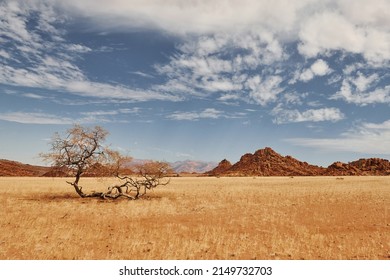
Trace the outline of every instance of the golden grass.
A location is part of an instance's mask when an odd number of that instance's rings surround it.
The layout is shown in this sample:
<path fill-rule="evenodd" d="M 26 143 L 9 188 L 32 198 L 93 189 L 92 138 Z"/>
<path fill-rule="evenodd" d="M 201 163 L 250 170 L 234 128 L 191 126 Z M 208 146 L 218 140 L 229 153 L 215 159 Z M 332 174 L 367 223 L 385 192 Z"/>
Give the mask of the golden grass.
<path fill-rule="evenodd" d="M 345 177 L 341 181 L 334 177 L 200 178 L 172 178 L 171 183 L 150 193 L 149 198 L 136 201 L 107 201 L 79 198 L 63 178 L 0 178 L 0 259 L 390 259 L 390 177 Z M 108 180 L 99 181 L 89 177 L 83 180 L 85 190 L 104 190 Z"/>

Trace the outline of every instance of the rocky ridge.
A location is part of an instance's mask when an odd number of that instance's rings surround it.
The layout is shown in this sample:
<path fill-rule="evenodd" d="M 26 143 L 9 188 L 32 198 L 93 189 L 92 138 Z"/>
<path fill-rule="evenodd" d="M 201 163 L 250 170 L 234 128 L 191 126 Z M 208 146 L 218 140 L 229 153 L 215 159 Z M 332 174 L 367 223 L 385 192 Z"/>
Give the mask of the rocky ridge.
<path fill-rule="evenodd" d="M 373 158 L 366 159 L 361 159 L 348 163 L 348 164 L 340 162 L 336 162 L 330 165 L 327 169 L 324 175 L 343 176 L 353 176 L 357 175 L 361 176 L 368 175 L 390 175 L 390 163 L 387 159 Z"/>
<path fill-rule="evenodd" d="M 0 176 L 41 176 L 46 173 L 50 171 L 50 167 L 36 166 L 28 164 L 24 164 L 19 162 L 9 160 L 1 159 L 0 160 Z"/>
<path fill-rule="evenodd" d="M 268 147 L 255 152 L 254 154 L 248 153 L 242 156 L 238 162 L 232 165 L 226 159 L 220 162 L 218 166 L 212 170 L 206 173 L 206 175 L 213 176 L 342 176 L 365 175 L 390 175 L 390 164 L 389 160 L 376 158 L 362 159 L 348 163 L 335 162 L 326 168 L 300 161 L 290 156 L 283 156 Z"/>

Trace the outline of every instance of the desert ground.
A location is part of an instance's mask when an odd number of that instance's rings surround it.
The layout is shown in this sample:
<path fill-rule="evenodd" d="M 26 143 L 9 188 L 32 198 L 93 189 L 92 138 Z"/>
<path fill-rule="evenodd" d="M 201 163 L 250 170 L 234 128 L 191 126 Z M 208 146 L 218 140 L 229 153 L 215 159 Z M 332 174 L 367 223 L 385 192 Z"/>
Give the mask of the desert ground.
<path fill-rule="evenodd" d="M 190 177 L 172 178 L 169 185 L 156 189 L 145 198 L 135 201 L 122 200 L 108 201 L 91 198 L 80 199 L 64 178 L 0 177 L 0 259 L 203 259 L 366 259 L 390 259 L 390 177 L 248 177 L 242 178 Z M 81 182 L 85 190 L 104 190 L 111 182 L 107 179 L 85 178 Z"/>

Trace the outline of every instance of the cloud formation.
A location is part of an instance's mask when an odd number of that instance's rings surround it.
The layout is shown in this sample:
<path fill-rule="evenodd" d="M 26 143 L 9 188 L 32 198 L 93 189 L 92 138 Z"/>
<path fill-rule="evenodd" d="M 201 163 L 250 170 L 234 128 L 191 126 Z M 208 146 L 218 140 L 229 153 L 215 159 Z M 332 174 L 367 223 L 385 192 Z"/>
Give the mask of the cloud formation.
<path fill-rule="evenodd" d="M 12 112 L 10 113 L 0 113 L 0 120 L 25 124 L 71 124 L 75 121 L 69 118 L 60 117 L 55 115 L 44 113 L 28 112 L 30 113 L 22 112 Z"/>
<path fill-rule="evenodd" d="M 13 54 L 1 49 L 0 72 L 0 83 L 8 85 L 47 89 L 66 92 L 81 96 L 94 98 L 127 100 L 132 101 L 163 100 L 177 101 L 179 98 L 171 95 L 144 89 L 131 88 L 127 86 L 93 81 L 77 66 L 76 61 L 81 55 L 93 51 L 89 48 L 79 44 L 67 43 L 63 35 L 64 31 L 57 27 L 65 18 L 57 13 L 49 1 L 7 1 L 0 5 L 0 27 L 0 32 L 2 36 L 3 44 L 8 45 Z M 35 15 L 38 24 L 34 25 L 29 22 Z"/>
<path fill-rule="evenodd" d="M 301 112 L 296 109 L 292 110 L 284 109 L 277 107 L 271 112 L 275 117 L 274 122 L 278 124 L 288 123 L 307 122 L 319 122 L 328 121 L 335 122 L 344 119 L 344 114 L 337 108 L 329 108 L 311 109 Z"/>
<path fill-rule="evenodd" d="M 199 112 L 176 112 L 168 116 L 169 119 L 176 120 L 196 121 L 200 119 L 217 119 L 222 117 L 223 116 L 223 112 L 215 109 L 213 108 L 208 108 L 204 110 Z"/>
<path fill-rule="evenodd" d="M 310 95 L 305 91 L 305 85 L 316 82 L 316 77 L 326 77 L 336 90 L 324 97 L 320 91 L 314 94 L 328 102 L 339 100 L 361 106 L 378 103 L 390 103 L 390 87 L 384 78 L 372 71 L 386 71 L 390 56 L 390 2 L 383 0 L 363 1 L 337 0 L 277 0 L 270 2 L 265 0 L 209 1 L 203 0 L 184 3 L 178 0 L 127 1 L 123 0 L 114 0 L 109 3 L 103 0 L 65 1 L 32 0 L 30 1 L 5 1 L 0 6 L 0 24 L 1 40 L 8 48 L 0 50 L 0 83 L 12 86 L 45 89 L 110 102 L 142 102 L 154 100 L 177 101 L 206 98 L 228 105 L 245 103 L 267 108 L 276 123 L 329 121 L 334 122 L 346 119 L 345 113 L 334 104 L 327 104 L 315 109 L 302 109 L 302 106 L 322 102 L 305 99 Z M 76 22 L 83 22 L 82 29 L 102 33 L 112 31 L 126 33 L 136 30 L 156 30 L 168 33 L 178 40 L 175 51 L 167 54 L 167 62 L 153 65 L 155 73 L 131 70 L 130 74 L 144 77 L 154 81 L 142 87 L 91 78 L 78 62 L 85 55 L 97 51 L 82 44 L 67 42 L 65 29 L 60 27 L 71 18 Z M 183 120 L 221 117 L 220 112 L 208 112 L 209 107 L 195 112 L 180 112 L 170 115 L 168 119 Z M 351 62 L 341 75 L 339 64 L 357 60 L 360 64 Z M 290 84 L 298 87 L 302 92 L 289 89 Z M 24 95 L 31 98 L 41 98 L 36 94 Z M 284 104 L 285 109 L 281 112 L 279 104 Z"/>
<path fill-rule="evenodd" d="M 286 59 L 286 55 L 280 43 L 270 34 L 266 32 L 261 33 L 251 32 L 250 33 L 220 34 L 207 36 L 191 37 L 177 47 L 181 53 L 171 56 L 169 64 L 156 65 L 156 72 L 169 78 L 165 84 L 154 87 L 155 91 L 165 91 L 184 96 L 203 96 L 218 95 L 220 100 L 241 100 L 245 102 L 254 103 L 264 106 L 277 100 L 277 96 L 283 91 L 281 84 L 283 78 L 276 74 L 278 64 Z"/>
<path fill-rule="evenodd" d="M 374 73 L 375 74 L 365 75 L 358 71 L 355 75 L 351 74 L 344 78 L 341 85 L 340 90 L 331 97 L 331 99 L 340 99 L 345 101 L 349 103 L 353 103 L 362 106 L 375 103 L 390 103 L 390 85 L 380 86 L 381 78 L 378 74 Z"/>
<path fill-rule="evenodd" d="M 171 33 L 182 35 L 189 34 L 208 34 L 217 32 L 240 31 L 255 28 L 272 28 L 280 32 L 286 32 L 291 31 L 299 13 L 301 9 L 312 1 L 306 0 L 276 0 L 271 2 L 264 0 L 235 0 L 227 2 L 222 0 L 210 1 L 205 0 L 184 2 L 179 0 L 154 0 L 145 2 L 141 0 L 114 0 L 109 3 L 103 0 L 89 0 L 81 1 L 72 0 L 68 1 L 57 1 L 60 5 L 77 14 L 90 17 L 94 26 L 100 29 L 121 29 L 158 28 Z"/>
<path fill-rule="evenodd" d="M 204 0 L 183 3 L 179 0 L 164 1 L 160 0 L 148 1 L 135 0 L 131 1 L 121 0 L 115 0 L 109 2 L 102 0 L 67 1 L 57 1 L 60 6 L 77 15 L 87 17 L 91 20 L 90 28 L 123 30 L 147 28 L 160 29 L 175 35 L 184 36 L 191 34 L 246 33 L 256 30 L 267 30 L 279 41 L 300 41 L 300 53 L 308 57 L 313 57 L 333 51 L 344 51 L 362 55 L 368 60 L 375 63 L 390 59 L 390 37 L 389 33 L 390 19 L 390 1 L 380 0 L 276 0 L 270 2 L 266 0 L 235 0 L 227 2 L 223 0 L 210 1 Z"/>
<path fill-rule="evenodd" d="M 387 120 L 381 123 L 362 123 L 356 127 L 340 135 L 340 137 L 330 138 L 323 138 L 319 139 L 313 138 L 300 138 L 288 139 L 287 141 L 295 145 L 331 151 L 339 151 L 359 153 L 375 154 L 390 155 L 390 152 L 388 148 L 390 144 L 390 120 Z"/>
<path fill-rule="evenodd" d="M 302 72 L 299 77 L 299 80 L 306 82 L 310 81 L 311 80 L 316 76 L 323 76 L 328 74 L 332 71 L 331 70 L 326 62 L 322 59 L 318 59 L 307 69 Z"/>

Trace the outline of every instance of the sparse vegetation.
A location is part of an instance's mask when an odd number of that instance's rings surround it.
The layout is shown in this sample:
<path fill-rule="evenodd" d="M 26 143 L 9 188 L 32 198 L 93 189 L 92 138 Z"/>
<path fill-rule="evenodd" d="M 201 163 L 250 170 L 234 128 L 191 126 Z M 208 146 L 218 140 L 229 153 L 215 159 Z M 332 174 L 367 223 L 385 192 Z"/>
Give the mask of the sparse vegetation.
<path fill-rule="evenodd" d="M 64 170 L 74 178 L 73 182 L 67 181 L 67 183 L 73 186 L 77 194 L 82 198 L 91 197 L 97 197 L 105 199 L 116 199 L 122 197 L 134 200 L 145 194 L 149 190 L 153 189 L 160 185 L 167 185 L 169 180 L 163 182 L 162 178 L 166 175 L 169 170 L 169 165 L 161 162 L 153 162 L 138 167 L 139 178 L 135 178 L 121 174 L 124 165 L 129 162 L 132 158 L 122 156 L 119 152 L 113 150 L 104 145 L 108 131 L 99 126 L 92 128 L 85 127 L 75 124 L 72 128 L 68 129 L 65 136 L 55 133 L 50 143 L 51 148 L 49 153 L 42 153 L 41 157 L 52 164 L 53 168 L 57 170 Z M 109 186 L 107 191 L 85 193 L 80 183 L 80 179 L 87 173 L 93 174 L 94 176 L 109 177 L 114 176 L 122 181 L 117 184 Z"/>
<path fill-rule="evenodd" d="M 295 176 L 293 180 L 288 177 L 228 178 L 201 177 L 195 178 L 188 177 L 172 178 L 169 185 L 130 204 L 125 200 L 80 200 L 76 194 L 69 193 L 69 187 L 63 178 L 0 178 L 0 216 L 0 259 L 366 259 L 390 259 L 390 177 L 347 177 L 343 180 L 338 180 L 334 177 L 301 177 Z M 106 188 L 106 184 L 118 184 L 119 178 L 83 178 L 83 185 L 86 192 L 99 191 Z"/>

